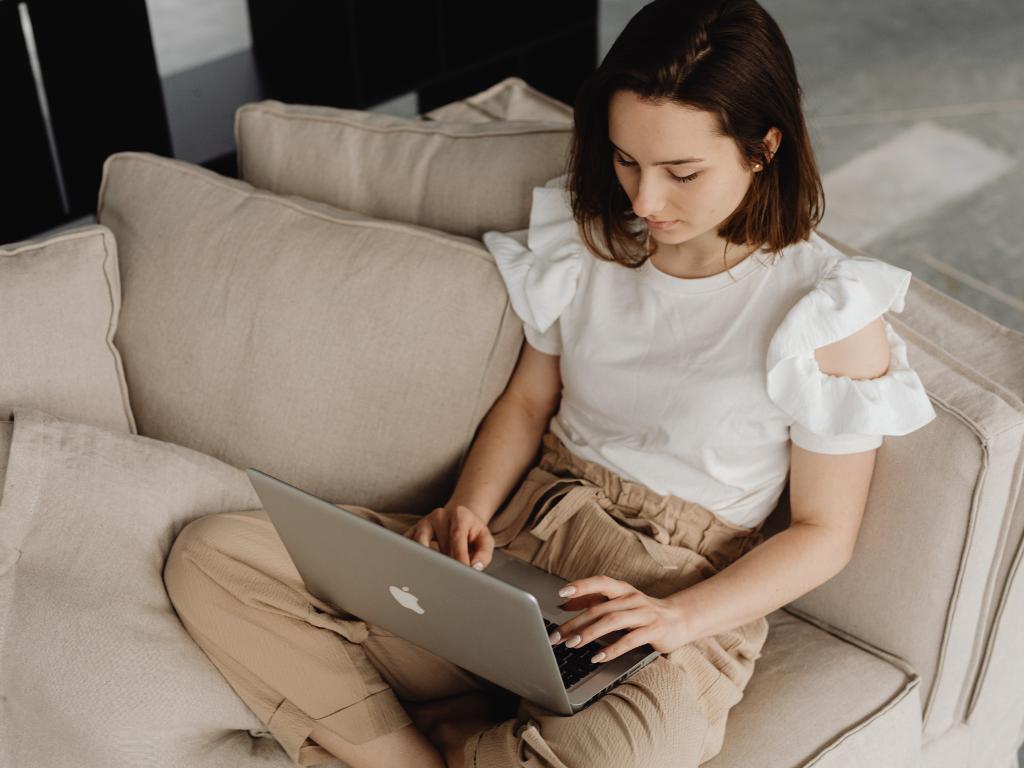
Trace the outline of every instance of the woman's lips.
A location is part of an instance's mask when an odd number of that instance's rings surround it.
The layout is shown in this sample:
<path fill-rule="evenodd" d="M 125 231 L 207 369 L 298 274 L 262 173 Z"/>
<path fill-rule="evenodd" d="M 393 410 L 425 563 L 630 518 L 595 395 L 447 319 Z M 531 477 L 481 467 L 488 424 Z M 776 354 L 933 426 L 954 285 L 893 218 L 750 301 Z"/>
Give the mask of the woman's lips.
<path fill-rule="evenodd" d="M 649 227 L 660 230 L 668 229 L 678 224 L 678 220 L 664 221 L 654 221 L 649 219 L 645 219 Z"/>

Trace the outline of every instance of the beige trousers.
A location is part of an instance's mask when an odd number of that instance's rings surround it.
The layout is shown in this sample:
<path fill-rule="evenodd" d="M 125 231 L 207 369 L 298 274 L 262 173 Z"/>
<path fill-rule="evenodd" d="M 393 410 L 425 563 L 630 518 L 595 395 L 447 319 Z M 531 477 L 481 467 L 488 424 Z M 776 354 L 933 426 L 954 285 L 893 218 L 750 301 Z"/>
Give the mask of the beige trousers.
<path fill-rule="evenodd" d="M 308 736 L 318 723 L 357 745 L 413 723 L 401 702 L 422 702 L 480 689 L 509 702 L 502 710 L 516 715 L 467 739 L 464 755 L 467 768 L 624 768 L 628 765 L 689 768 L 712 759 L 722 748 L 728 712 L 741 698 L 767 637 L 768 623 L 763 617 L 667 653 L 575 715 L 566 717 L 529 702 L 377 626 L 336 610 L 308 593 L 273 527 L 262 510 L 207 515 L 188 524 L 174 542 L 163 573 L 168 594 L 186 630 L 298 766 L 336 760 Z M 663 598 L 714 574 L 764 540 L 759 529 L 740 528 L 721 521 L 700 505 L 654 491 L 571 453 L 550 430 L 543 436 L 541 458 L 490 524 L 496 546 L 567 580 L 602 574 L 628 582 L 649 595 Z M 344 507 L 401 534 L 420 516 L 382 513 L 349 504 Z"/>

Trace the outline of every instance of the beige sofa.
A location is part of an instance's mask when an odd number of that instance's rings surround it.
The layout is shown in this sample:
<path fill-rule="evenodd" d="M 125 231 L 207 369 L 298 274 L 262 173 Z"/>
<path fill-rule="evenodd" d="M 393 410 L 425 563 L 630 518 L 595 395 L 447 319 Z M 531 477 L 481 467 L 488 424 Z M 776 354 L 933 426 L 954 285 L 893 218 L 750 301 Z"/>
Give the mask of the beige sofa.
<path fill-rule="evenodd" d="M 57 596 L 36 573 L 61 573 L 60 591 L 89 581 L 90 561 L 112 557 L 76 538 L 75 581 L 55 554 L 63 528 L 54 522 L 46 542 L 32 539 L 48 512 L 38 499 L 75 497 L 101 517 L 110 483 L 166 483 L 177 491 L 202 472 L 204 492 L 172 503 L 153 491 L 129 504 L 133 546 L 152 529 L 149 578 L 178 530 L 198 515 L 259 504 L 238 475 L 252 465 L 337 503 L 357 503 L 388 511 L 423 513 L 446 500 L 476 428 L 508 381 L 522 342 L 521 328 L 490 255 L 477 238 L 486 229 L 522 230 L 528 221 L 529 188 L 561 173 L 572 110 L 514 78 L 414 121 L 368 113 L 265 102 L 243 106 L 235 117 L 241 181 L 151 154 L 121 153 L 107 159 L 98 205 L 98 243 L 115 240 L 119 279 L 105 284 L 121 297 L 105 321 L 118 332 L 97 354 L 115 355 L 126 398 L 89 412 L 82 395 L 1 388 L 0 479 L 8 472 L 0 507 L 0 637 L 8 636 L 0 663 L 0 694 L 11 758 L 33 758 L 43 766 L 93 764 L 81 752 L 104 757 L 103 765 L 290 765 L 287 756 L 184 635 L 120 631 L 104 643 L 122 643 L 120 659 L 148 658 L 175 678 L 163 684 L 125 682 L 106 694 L 142 703 L 85 731 L 73 723 L 95 717 L 80 662 L 54 678 L 68 645 L 15 670 L 11 649 L 31 648 L 55 613 L 31 613 Z M 1024 733 L 1024 338 L 914 278 L 903 314 L 886 317 L 907 342 L 911 363 L 925 384 L 939 417 L 925 428 L 882 445 L 856 552 L 849 566 L 831 581 L 769 616 L 770 634 L 745 697 L 730 713 L 724 747 L 706 766 L 1013 768 Z M 151 737 L 147 763 L 132 761 L 123 731 L 139 709 L 160 713 L 131 723 L 136 742 L 160 731 L 170 706 L 181 719 L 172 737 Z M 62 493 L 49 492 L 35 467 L 49 458 L 63 468 L 79 466 L 98 486 L 86 494 L 65 477 Z M 148 581 L 147 610 L 170 622 L 174 612 Z M 765 527 L 775 533 L 789 521 L 785 495 Z M 33 715 L 50 743 L 18 736 Z M 113 591 L 131 612 L 141 593 Z M 63 606 L 60 622 L 74 629 L 74 611 Z M 145 471 L 133 468 L 134 452 L 147 452 Z M 124 626 L 145 628 L 145 616 L 130 616 Z M 31 699 L 47 685 L 61 694 Z"/>

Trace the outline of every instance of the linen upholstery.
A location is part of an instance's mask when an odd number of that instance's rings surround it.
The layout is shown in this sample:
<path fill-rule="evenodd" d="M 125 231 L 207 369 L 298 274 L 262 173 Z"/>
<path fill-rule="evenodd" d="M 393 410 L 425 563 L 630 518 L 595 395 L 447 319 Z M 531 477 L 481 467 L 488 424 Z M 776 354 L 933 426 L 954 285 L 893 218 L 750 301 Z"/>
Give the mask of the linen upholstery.
<path fill-rule="evenodd" d="M 906 311 L 893 326 L 906 341 L 946 431 L 931 445 L 880 454 L 866 519 L 852 568 L 858 567 L 854 579 L 835 579 L 768 617 L 772 629 L 745 698 L 733 709 L 719 764 L 847 766 L 917 764 L 904 750 L 909 740 L 921 742 L 921 765 L 931 768 L 1011 768 L 1022 735 L 1024 656 L 1018 652 L 1024 624 L 1022 475 L 1024 471 L 1018 420 L 1024 371 L 1021 335 L 1000 326 L 914 277 Z M 206 749 L 228 757 L 222 764 L 287 764 L 284 754 L 267 734 L 233 721 L 223 728 L 202 726 Z M 168 390 L 176 395 L 152 409 L 162 423 L 185 432 L 203 429 L 197 422 L 218 411 L 225 398 L 203 407 L 211 373 L 198 371 L 201 386 L 194 394 L 178 360 Z M 134 262 L 147 263 L 139 295 L 153 295 L 156 281 L 179 270 L 170 247 L 145 254 L 163 224 L 154 214 Z M 481 386 L 481 404 L 504 388 L 521 335 L 507 304 L 498 340 L 513 336 L 506 358 L 496 342 L 493 377 Z M 159 350 L 176 331 L 181 314 L 158 302 L 151 320 L 141 305 L 133 317 L 146 328 L 135 337 L 141 351 L 149 341 Z M 253 344 L 260 337 L 236 322 L 225 327 L 212 312 L 187 330 L 191 341 L 203 333 L 230 336 L 234 345 Z M 395 409 L 395 388 L 387 384 L 353 402 L 363 412 Z M 218 427 L 222 443 L 245 442 L 251 428 L 242 409 L 231 403 L 235 421 Z M 266 378 L 240 374 L 221 383 L 243 401 L 268 386 Z M 309 200 L 288 199 L 288 204 L 330 219 L 363 217 Z M 788 522 L 787 492 L 766 525 L 766 530 L 781 530 Z M 304 440 L 279 439 L 263 449 L 286 458 Z M 495 90 L 490 106 L 505 104 L 517 120 L 527 118 L 519 103 Z M 312 293 L 308 285 L 291 283 L 279 301 L 297 303 Z M 255 413 L 257 419 L 283 408 L 291 412 L 294 387 L 279 394 L 269 412 Z M 908 572 L 933 573 L 936 583 L 900 582 Z M 139 197 L 158 195 L 148 177 L 132 187 Z M 922 740 L 921 711 L 929 697 L 931 723 Z M 0 465 L 4 456 L 4 430 L 14 426 L 0 412 Z M 842 631 L 849 628 L 863 633 L 893 656 Z M 921 676 L 915 686 L 903 669 L 902 655 Z M 780 719 L 797 724 L 793 739 L 776 725 Z M 485 112 L 457 103 L 467 121 Z M 1006 501 L 998 531 L 995 520 L 1001 490 Z M 199 687 L 194 699 L 202 706 L 213 698 Z M 419 208 L 407 205 L 402 212 L 415 220 Z M 216 263 L 217 248 L 211 245 L 203 251 Z M 319 371 L 322 365 L 306 360 L 305 370 Z M 389 339 L 400 340 L 407 332 L 395 328 Z M 864 663 L 859 653 L 871 654 L 878 663 Z M 221 239 L 228 244 L 238 235 L 224 231 Z M 254 289 L 247 294 L 250 304 L 260 298 Z M 557 175 L 544 169 L 538 180 Z M 466 326 L 479 319 L 470 311 Z M 836 242 L 847 254 L 859 252 Z M 926 498 L 906 507 L 908 498 Z M 410 481 L 388 478 L 393 486 Z M 941 719 L 954 723 L 943 732 Z M 479 362 L 465 366 L 477 374 Z M 801 610 L 805 606 L 829 622 Z M 0 498 L 0 537 L 4 529 Z"/>
<path fill-rule="evenodd" d="M 573 122 L 574 116 L 570 106 L 537 90 L 520 77 L 510 76 L 483 91 L 466 98 L 449 103 L 421 115 L 420 119 L 451 122 L 485 122 L 499 120 L 540 120 Z"/>
<path fill-rule="evenodd" d="M 1020 713 L 1024 708 L 1018 681 L 1024 678 L 1024 655 L 1019 653 L 1019 638 L 1024 636 L 1024 433 L 1021 422 L 1024 399 L 1024 337 L 912 276 L 905 313 L 889 321 L 906 341 L 943 426 L 943 434 L 930 440 L 904 438 L 881 448 L 854 561 L 840 575 L 786 607 L 830 621 L 835 632 L 844 629 L 907 658 L 921 674 L 921 700 L 925 715 L 923 741 L 933 740 L 932 761 L 967 754 L 979 765 L 997 764 L 1021 742 Z M 766 531 L 783 530 L 788 523 L 788 488 L 775 512 L 765 522 Z M 871 255 L 819 232 L 827 240 L 848 255 Z M 975 731 L 957 734 L 955 724 L 965 715 Z M 937 736 L 948 731 L 959 748 L 942 747 Z M 1007 709 L 1006 701 L 1020 699 L 1020 706 Z M 942 520 L 941 526 L 924 527 L 928 520 Z M 907 587 L 892 591 L 893 581 Z M 524 108 L 516 116 L 529 117 Z"/>
<path fill-rule="evenodd" d="M 288 195 L 298 195 L 379 218 L 408 222 L 477 238 L 487 229 L 514 230 L 529 213 L 529 189 L 564 171 L 572 126 L 563 120 L 551 121 L 519 120 L 479 122 L 433 122 L 358 110 L 290 104 L 269 100 L 242 105 L 235 113 L 238 177 L 262 189 Z"/>
<path fill-rule="evenodd" d="M 2 501 L 3 489 L 5 481 L 10 445 L 13 429 L 13 418 L 6 420 L 0 420 L 0 501 Z"/>
<path fill-rule="evenodd" d="M 44 238 L 0 246 L 0 419 L 7 419 L 15 406 L 44 408 L 60 416 L 126 432 L 137 432 L 128 394 L 121 357 L 114 343 L 121 306 L 117 246 L 112 232 L 106 227 L 92 225 L 69 230 Z"/>
<path fill-rule="evenodd" d="M 738 768 L 748 766 L 794 766 L 822 768 L 865 768 L 869 766 L 915 766 L 920 746 L 919 676 L 903 660 L 804 615 L 781 609 L 768 614 L 769 629 L 766 644 L 741 702 L 732 709 L 721 752 L 700 768 Z"/>
<path fill-rule="evenodd" d="M 1024 678 L 1024 655 L 1019 653 L 1019 640 L 1024 634 L 1024 444 L 1020 422 L 1024 392 L 1024 337 L 912 276 L 906 312 L 893 322 L 894 330 L 908 341 L 914 363 L 929 354 L 927 373 L 920 371 L 945 431 L 926 446 L 928 452 L 945 451 L 937 465 L 920 456 L 919 446 L 904 440 L 881 449 L 855 560 L 841 575 L 786 607 L 819 615 L 880 645 L 903 653 L 922 674 L 921 699 L 926 718 L 923 735 L 925 766 L 1016 764 L 1016 747 L 1024 736 L 1020 720 L 1024 705 L 1018 682 Z M 788 487 L 775 511 L 764 523 L 767 532 L 783 530 L 789 523 Z M 848 255 L 870 255 L 819 232 L 827 240 Z M 924 527 L 922 522 L 941 519 L 939 530 Z M 938 575 L 934 582 L 920 583 L 930 572 Z M 905 589 L 891 590 L 893 581 L 909 585 Z M 970 729 L 955 725 L 966 716 Z M 945 439 L 951 431 L 958 433 L 951 444 Z"/>
<path fill-rule="evenodd" d="M 921 674 L 920 697 L 926 716 L 924 743 L 933 761 L 955 754 L 981 754 L 944 747 L 943 732 L 959 747 L 973 741 L 1000 765 L 1021 739 L 1017 721 L 1024 704 L 1006 711 L 1006 701 L 1020 697 L 1014 686 L 1024 672 L 1024 657 L 1013 650 L 1021 631 L 1019 581 L 1024 548 L 1024 508 L 1020 491 L 1024 478 L 1020 408 L 1024 366 L 1021 335 L 990 320 L 914 277 L 911 281 L 906 312 L 892 327 L 908 341 L 909 351 L 942 422 L 942 435 L 927 442 L 908 438 L 881 449 L 856 557 L 844 573 L 787 607 L 826 619 L 835 631 L 849 629 L 910 661 Z M 783 530 L 788 523 L 788 492 L 784 494 L 777 509 L 764 524 L 767 531 Z M 972 733 L 965 737 L 955 723 L 972 707 L 980 707 Z M 821 234 L 848 255 L 870 255 Z M 908 588 L 894 591 L 890 587 L 902 579 Z M 940 520 L 942 525 L 926 527 L 923 521 Z M 484 110 L 475 110 L 476 119 L 489 117 Z M 466 107 L 453 102 L 451 115 Z M 511 227 L 527 226 L 525 217 Z M 516 117 L 529 117 L 525 108 Z"/>
<path fill-rule="evenodd" d="M 990 620 L 994 573 L 1020 491 L 1021 449 L 1024 444 L 1024 410 L 1005 385 L 1013 380 L 1014 348 L 1024 354 L 1024 343 L 1005 336 L 1001 355 L 980 349 L 967 359 L 980 367 L 987 359 L 995 380 L 958 357 L 964 346 L 950 343 L 951 331 L 937 331 L 938 326 L 960 327 L 964 338 L 984 339 L 989 333 L 977 314 L 951 300 L 941 302 L 943 323 L 935 323 L 936 291 L 912 277 L 905 316 L 890 321 L 905 341 L 938 415 L 928 434 L 912 434 L 881 446 L 853 561 L 837 576 L 790 605 L 908 660 L 921 676 L 924 735 L 931 738 L 950 729 L 961 715 L 978 669 L 978 637 Z M 860 253 L 854 247 L 832 241 L 848 254 Z M 928 335 L 940 332 L 938 345 Z"/>
<path fill-rule="evenodd" d="M 992 604 L 993 614 L 990 633 L 982 650 L 979 679 L 967 702 L 966 722 L 970 728 L 966 742 L 969 755 L 991 755 L 993 760 L 999 757 L 1004 745 L 1020 745 L 1023 738 L 1021 717 L 1022 687 L 1021 682 L 1024 678 L 1024 656 L 1021 652 L 1021 640 L 1024 636 L 1024 569 L 1022 563 L 1024 549 L 1019 534 L 1009 538 L 1004 558 L 1009 567 L 1009 577 Z M 1020 521 L 1024 514 L 1019 499 L 1013 523 Z"/>
<path fill-rule="evenodd" d="M 191 449 L 132 434 L 64 420 L 40 410 L 15 407 L 11 457 L 0 515 L 0 686 L 3 696 L 0 724 L 0 764 L 7 766 L 101 766 L 105 768 L 220 767 L 251 763 L 289 765 L 275 745 L 251 738 L 248 731 L 262 726 L 183 629 L 166 595 L 161 575 L 165 557 L 176 535 L 190 520 L 208 513 L 261 507 L 245 472 Z"/>
<path fill-rule="evenodd" d="M 422 515 L 446 501 L 474 432 L 510 377 L 522 337 L 490 253 L 477 241 L 403 223 L 382 221 L 294 198 L 284 198 L 190 164 L 143 153 L 117 153 L 105 161 L 97 218 L 114 231 L 121 245 L 124 298 L 119 346 L 123 351 L 141 434 L 200 450 L 238 467 L 253 466 L 330 500 Z"/>

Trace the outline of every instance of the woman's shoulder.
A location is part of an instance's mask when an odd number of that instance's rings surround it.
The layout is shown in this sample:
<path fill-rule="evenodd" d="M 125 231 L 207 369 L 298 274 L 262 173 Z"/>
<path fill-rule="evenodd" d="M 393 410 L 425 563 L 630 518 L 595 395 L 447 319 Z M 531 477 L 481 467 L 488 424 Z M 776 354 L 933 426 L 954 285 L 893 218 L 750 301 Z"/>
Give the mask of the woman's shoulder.
<path fill-rule="evenodd" d="M 922 383 L 910 364 L 905 343 L 883 316 L 903 312 L 912 273 L 886 261 L 857 253 L 849 255 L 814 232 L 800 258 L 806 259 L 806 285 L 794 294 L 794 299 L 771 336 L 766 359 L 767 388 L 770 397 L 794 419 L 793 439 L 807 449 L 830 453 L 841 453 L 878 447 L 882 435 L 904 435 L 936 417 Z M 824 374 L 817 362 L 814 351 L 855 335 L 880 317 L 889 350 L 889 369 L 882 375 L 869 380 Z"/>
<path fill-rule="evenodd" d="M 771 254 L 771 263 L 787 275 L 794 286 L 803 286 L 808 289 L 812 287 L 833 267 L 836 262 L 847 257 L 842 251 L 812 229 L 806 238 L 786 246 L 779 251 Z"/>
<path fill-rule="evenodd" d="M 574 218 L 566 184 L 569 175 L 563 174 L 533 188 L 529 222 L 527 229 L 503 233 L 495 230 L 483 232 L 482 240 L 492 255 L 506 286 L 512 307 L 523 323 L 527 340 L 535 347 L 550 354 L 559 354 L 561 347 L 556 321 L 575 295 L 581 271 L 592 257 L 586 249 Z"/>

